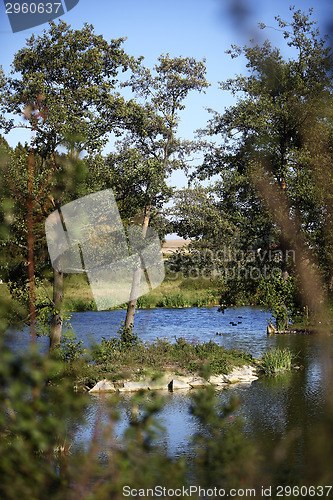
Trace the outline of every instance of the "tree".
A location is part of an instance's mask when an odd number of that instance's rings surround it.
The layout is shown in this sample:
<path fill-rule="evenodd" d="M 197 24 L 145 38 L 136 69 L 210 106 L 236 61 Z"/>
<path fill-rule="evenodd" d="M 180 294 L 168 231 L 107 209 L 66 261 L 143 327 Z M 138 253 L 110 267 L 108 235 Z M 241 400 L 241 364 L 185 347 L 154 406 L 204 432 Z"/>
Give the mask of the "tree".
<path fill-rule="evenodd" d="M 34 127 L 28 108 L 32 108 L 38 95 L 44 96 L 39 109 L 45 118 L 36 131 L 35 147 L 42 157 L 51 156 L 58 146 L 71 144 L 79 152 L 86 150 L 90 152 L 101 149 L 107 140 L 107 133 L 119 131 L 124 111 L 125 101 L 115 89 L 118 81 L 118 73 L 126 70 L 131 66 L 135 66 L 135 60 L 127 55 L 121 47 L 124 39 L 105 41 L 101 35 L 95 35 L 93 25 L 85 24 L 81 30 L 74 30 L 63 21 L 50 22 L 49 30 L 37 37 L 33 34 L 27 41 L 26 46 L 15 54 L 11 73 L 8 78 L 1 99 L 2 111 L 9 116 L 7 120 L 7 130 L 16 127 L 30 128 Z M 14 116 L 27 116 L 28 123 L 15 123 Z"/>
<path fill-rule="evenodd" d="M 11 74 L 6 78 L 1 74 L 1 108 L 6 118 L 3 124 L 7 132 L 14 127 L 30 128 L 34 136 L 30 151 L 30 175 L 28 182 L 28 198 L 30 202 L 30 209 L 26 205 L 30 237 L 29 249 L 34 245 L 31 236 L 35 226 L 31 221 L 32 205 L 36 205 L 31 193 L 37 188 L 33 177 L 34 159 L 37 155 L 41 158 L 42 168 L 46 168 L 47 162 L 51 162 L 53 166 L 47 175 L 47 181 L 39 187 L 38 198 L 52 194 L 52 178 L 57 169 L 64 174 L 64 170 L 58 168 L 55 161 L 55 153 L 58 147 L 62 145 L 72 152 L 76 150 L 76 158 L 80 152 L 86 151 L 90 153 L 102 147 L 111 131 L 119 133 L 126 108 L 124 99 L 115 90 L 119 71 L 126 71 L 130 66 L 135 67 L 135 60 L 127 56 L 121 46 L 123 39 L 107 41 L 94 33 L 92 26 L 86 24 L 81 30 L 73 30 L 62 20 L 57 24 L 51 21 L 49 30 L 37 37 L 31 35 L 24 48 L 18 51 L 14 58 Z M 55 308 L 54 319 L 50 337 L 50 346 L 54 346 L 60 342 L 62 322 L 62 313 Z M 31 252 L 28 261 L 28 270 L 30 278 L 31 302 L 34 296 L 34 260 Z M 55 209 L 60 201 L 56 196 L 49 196 L 48 211 Z M 62 278 L 56 269 L 54 283 L 61 285 Z M 25 116 L 25 123 L 17 123 L 17 117 Z M 68 178 L 63 177 L 63 184 L 66 192 Z M 36 111 L 36 98 L 38 102 L 38 119 Z M 54 199 L 54 207 L 50 202 Z M 61 296 L 55 291 L 55 296 Z"/>
<path fill-rule="evenodd" d="M 219 202 L 216 197 L 216 192 L 214 186 L 206 187 L 197 184 L 190 188 L 186 188 L 176 191 L 173 198 L 174 202 L 172 210 L 173 226 L 176 233 L 184 238 L 193 238 L 194 240 L 204 242 L 212 247 L 215 247 L 223 242 L 226 246 L 235 236 L 236 227 L 231 224 L 229 215 L 219 206 Z"/>
<path fill-rule="evenodd" d="M 2 276 L 9 288 L 13 298 L 18 300 L 23 306 L 20 321 L 31 326 L 31 337 L 34 342 L 37 327 L 44 332 L 53 308 L 59 311 L 59 303 L 48 295 L 42 281 L 48 272 L 48 255 L 46 243 L 44 218 L 56 207 L 54 199 L 60 204 L 68 201 L 79 193 L 77 185 L 81 186 L 79 180 L 84 174 L 85 168 L 82 160 L 72 158 L 68 155 L 54 155 L 54 161 L 42 159 L 37 153 L 32 154 L 31 146 L 18 144 L 15 149 L 9 151 L 8 156 L 1 169 L 3 181 L 1 196 L 3 201 L 0 212 L 7 231 L 2 237 L 3 251 L 2 260 L 0 265 Z M 51 333 L 55 328 L 56 319 L 59 313 L 55 313 L 52 318 Z M 62 273 L 55 273 L 54 278 L 62 278 Z M 54 283 L 54 295 L 57 295 L 56 283 Z"/>
<path fill-rule="evenodd" d="M 303 282 L 306 278 L 305 258 L 309 247 L 314 247 L 318 256 L 323 253 L 323 237 L 328 244 L 325 251 L 330 261 L 332 236 L 331 223 L 331 188 L 324 180 L 324 176 L 331 177 L 332 162 L 331 139 L 332 82 L 331 78 L 332 58 L 330 50 L 311 19 L 312 9 L 306 14 L 292 8 L 292 21 L 288 23 L 277 16 L 278 27 L 291 50 L 292 57 L 285 61 L 279 49 L 272 47 L 268 39 L 261 45 L 253 45 L 242 48 L 234 46 L 228 51 L 232 57 L 245 56 L 249 75 L 237 77 L 222 83 L 220 88 L 239 96 L 237 103 L 222 114 L 215 112 L 207 130 L 208 134 L 219 134 L 222 138 L 222 145 L 213 147 L 199 170 L 201 177 L 220 173 L 223 188 L 222 199 L 225 206 L 230 200 L 230 185 L 234 191 L 233 210 L 235 214 L 241 213 L 248 225 L 249 243 L 266 239 L 267 244 L 275 243 L 284 251 L 294 249 L 298 256 L 296 266 Z M 313 291 L 308 285 L 305 289 L 307 297 L 309 301 Z M 316 286 L 320 295 L 320 287 L 318 279 Z"/>
<path fill-rule="evenodd" d="M 189 157 L 197 147 L 193 142 L 183 140 L 177 137 L 177 131 L 180 118 L 180 113 L 185 107 L 184 101 L 191 91 L 202 91 L 209 86 L 204 76 L 206 72 L 204 62 L 199 62 L 192 58 L 184 58 L 180 57 L 172 58 L 168 54 L 159 56 L 154 75 L 148 68 L 141 65 L 136 68 L 129 81 L 124 84 L 131 87 L 137 98 L 144 100 L 144 104 L 133 105 L 127 116 L 127 124 L 128 133 L 123 142 L 121 149 L 139 153 L 148 172 L 149 172 L 144 196 L 141 198 L 142 228 L 143 237 L 145 236 L 154 206 L 160 203 L 159 192 L 163 194 L 166 179 L 173 169 L 180 168 L 186 168 Z M 136 298 L 129 302 L 126 316 L 125 327 L 132 328 L 134 320 L 136 304 Z M 132 290 L 136 296 L 135 289 L 139 287 L 138 272 L 134 277 Z M 133 166 L 133 173 L 137 167 Z"/>

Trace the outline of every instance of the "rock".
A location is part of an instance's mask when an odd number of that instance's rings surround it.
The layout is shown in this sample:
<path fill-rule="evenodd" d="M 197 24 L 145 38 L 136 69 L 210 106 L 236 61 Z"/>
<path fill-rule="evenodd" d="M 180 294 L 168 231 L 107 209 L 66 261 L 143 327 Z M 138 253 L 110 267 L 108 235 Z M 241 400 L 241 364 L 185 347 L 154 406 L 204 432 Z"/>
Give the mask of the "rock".
<path fill-rule="evenodd" d="M 111 392 L 115 392 L 116 390 L 113 384 L 105 379 L 100 381 L 93 387 L 93 388 L 89 390 L 89 393 Z"/>
<path fill-rule="evenodd" d="M 246 382 L 250 383 L 258 378 L 255 374 L 255 368 L 249 366 L 238 367 L 233 369 L 230 374 L 226 375 L 211 376 L 208 381 L 201 377 L 196 377 L 192 375 L 177 375 L 167 372 L 160 377 L 152 380 L 147 378 L 140 381 L 123 381 L 117 384 L 117 388 L 110 382 L 105 379 L 97 383 L 93 388 L 89 390 L 90 393 L 113 392 L 118 390 L 120 393 L 129 392 L 133 392 L 143 390 L 169 390 L 173 391 L 179 389 L 189 389 L 201 387 L 211 384 L 217 386 L 224 386 L 228 384 L 242 383 Z"/>
<path fill-rule="evenodd" d="M 187 376 L 183 375 L 178 375 L 177 378 L 174 378 L 175 375 L 170 375 L 168 376 L 164 376 L 154 381 L 149 381 L 149 389 L 151 390 L 170 389 L 171 390 L 179 388 L 190 388 L 201 387 L 207 385 L 208 383 L 206 380 L 200 377 Z M 172 384 L 171 389 L 170 386 L 171 382 Z"/>
<path fill-rule="evenodd" d="M 150 381 L 148 385 L 148 389 L 152 391 L 157 390 L 168 390 L 168 383 L 164 383 L 156 381 Z"/>
<path fill-rule="evenodd" d="M 209 382 L 210 384 L 219 386 L 220 385 L 225 385 L 222 374 L 217 376 L 214 375 L 209 378 Z"/>
<path fill-rule="evenodd" d="M 149 390 L 168 390 L 168 385 L 173 378 L 175 376 L 168 372 L 165 372 L 163 375 L 157 378 L 149 379 L 147 383 L 148 385 Z"/>
<path fill-rule="evenodd" d="M 125 382 L 123 383 L 123 387 L 119 388 L 119 392 L 130 392 L 143 390 L 147 390 L 149 389 L 148 385 L 146 381 L 137 382 Z"/>
<path fill-rule="evenodd" d="M 169 390 L 174 391 L 172 390 L 181 389 L 189 389 L 191 388 L 190 384 L 181 380 L 176 379 L 172 379 L 170 383 L 168 385 Z"/>
<path fill-rule="evenodd" d="M 192 388 L 201 387 L 209 385 L 209 382 L 203 378 L 193 378 L 189 383 L 190 387 Z"/>
<path fill-rule="evenodd" d="M 151 391 L 152 390 L 168 390 L 168 385 L 172 379 L 172 375 L 163 375 L 163 376 L 156 379 L 150 380 L 149 379 L 148 386 Z"/>
<path fill-rule="evenodd" d="M 223 380 L 225 383 L 232 384 L 240 382 L 251 382 L 258 379 L 255 368 L 249 365 L 245 365 L 241 367 L 236 367 L 227 375 L 223 375 Z"/>

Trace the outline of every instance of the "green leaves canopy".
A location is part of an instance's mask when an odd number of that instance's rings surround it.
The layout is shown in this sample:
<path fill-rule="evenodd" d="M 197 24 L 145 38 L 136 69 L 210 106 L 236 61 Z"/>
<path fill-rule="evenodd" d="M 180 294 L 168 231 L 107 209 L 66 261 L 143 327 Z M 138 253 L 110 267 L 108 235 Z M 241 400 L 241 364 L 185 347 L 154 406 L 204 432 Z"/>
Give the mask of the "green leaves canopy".
<path fill-rule="evenodd" d="M 266 240 L 270 240 L 274 234 L 281 238 L 281 221 L 273 224 L 267 208 L 262 201 L 263 193 L 257 186 L 270 185 L 284 193 L 289 207 L 289 217 L 296 225 L 300 220 L 301 230 L 307 235 L 310 244 L 319 246 L 328 223 L 327 209 L 332 200 L 331 190 L 322 177 L 331 178 L 332 166 L 332 83 L 331 74 L 333 63 L 331 54 L 325 38 L 321 38 L 311 18 L 312 10 L 308 15 L 295 10 L 290 24 L 276 17 L 278 27 L 291 50 L 292 58 L 284 60 L 279 49 L 272 47 L 268 39 L 261 45 L 253 45 L 242 48 L 234 46 L 228 51 L 233 58 L 242 55 L 246 58 L 249 75 L 232 78 L 221 84 L 221 89 L 229 91 L 238 96 L 237 103 L 221 114 L 215 112 L 206 132 L 222 137 L 220 144 L 212 147 L 199 171 L 201 178 L 217 174 L 221 176 L 221 195 L 224 206 L 231 212 L 230 201 L 234 200 L 234 214 L 241 214 L 243 230 L 248 226 L 248 244 L 266 236 Z"/>
<path fill-rule="evenodd" d="M 114 91 L 118 80 L 118 71 L 126 71 L 131 65 L 135 65 L 134 59 L 127 56 L 122 48 L 123 38 L 108 42 L 102 37 L 95 34 L 92 26 L 87 24 L 80 30 L 74 30 L 62 20 L 57 24 L 51 21 L 49 30 L 38 36 L 32 35 L 27 41 L 26 46 L 17 52 L 14 59 L 12 72 L 7 81 L 7 92 L 2 101 L 3 111 L 21 117 L 25 114 L 30 127 L 36 123 L 36 115 L 29 113 L 37 97 L 40 97 L 40 115 L 37 120 L 37 131 L 36 144 L 41 154 L 45 157 L 66 141 L 70 147 L 76 146 L 79 151 L 85 149 L 92 151 L 101 147 L 105 143 L 107 132 L 119 130 L 125 107 L 124 99 Z M 15 125 L 12 117 L 7 123 L 7 131 Z"/>

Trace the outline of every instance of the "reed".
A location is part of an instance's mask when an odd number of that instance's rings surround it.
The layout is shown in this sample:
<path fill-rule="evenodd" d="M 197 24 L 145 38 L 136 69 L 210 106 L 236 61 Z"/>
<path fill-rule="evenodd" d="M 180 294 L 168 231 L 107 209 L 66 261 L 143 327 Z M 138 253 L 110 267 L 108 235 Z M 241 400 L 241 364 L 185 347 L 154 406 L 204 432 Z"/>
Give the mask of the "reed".
<path fill-rule="evenodd" d="M 261 362 L 260 366 L 262 371 L 263 371 L 267 374 L 274 374 L 278 373 L 282 371 L 289 371 L 292 367 L 292 362 L 293 356 L 289 348 L 285 348 L 281 349 L 277 348 L 275 349 L 271 349 L 262 355 Z"/>

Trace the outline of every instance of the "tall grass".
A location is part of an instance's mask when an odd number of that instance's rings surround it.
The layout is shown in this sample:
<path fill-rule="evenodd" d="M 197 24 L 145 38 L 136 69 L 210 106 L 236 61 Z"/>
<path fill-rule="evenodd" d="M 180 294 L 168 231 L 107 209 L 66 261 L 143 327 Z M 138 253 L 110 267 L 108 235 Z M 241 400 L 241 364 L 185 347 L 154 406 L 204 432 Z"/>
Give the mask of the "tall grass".
<path fill-rule="evenodd" d="M 289 348 L 285 348 L 283 349 L 278 348 L 274 349 L 271 349 L 262 355 L 260 368 L 267 374 L 274 374 L 283 371 L 289 371 L 292 367 L 292 362 L 293 356 Z"/>

